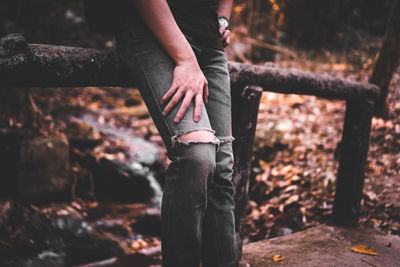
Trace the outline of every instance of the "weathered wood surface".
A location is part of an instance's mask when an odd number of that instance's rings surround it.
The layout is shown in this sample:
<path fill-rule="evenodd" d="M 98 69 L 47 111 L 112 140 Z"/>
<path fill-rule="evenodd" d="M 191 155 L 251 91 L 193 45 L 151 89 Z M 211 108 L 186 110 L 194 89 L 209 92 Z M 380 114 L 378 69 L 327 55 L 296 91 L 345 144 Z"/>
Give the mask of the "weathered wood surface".
<path fill-rule="evenodd" d="M 43 87 L 89 86 L 97 85 L 102 86 L 110 86 L 127 85 L 128 80 L 123 75 L 116 54 L 111 50 L 102 50 L 96 49 L 36 44 L 26 44 L 25 39 L 20 35 L 5 36 L 0 42 L 0 87 L 23 87 L 27 86 L 32 87 L 38 86 Z"/>
<path fill-rule="evenodd" d="M 124 74 L 117 56 L 113 50 L 58 46 L 38 44 L 27 44 L 21 35 L 16 35 L 3 37 L 0 43 L 0 87 L 9 87 L 37 86 L 46 87 L 91 86 L 134 86 L 133 82 Z M 242 89 L 245 85 L 254 85 L 262 87 L 266 91 L 271 91 L 288 94 L 298 94 L 315 95 L 320 97 L 337 99 L 366 98 L 372 99 L 378 96 L 380 91 L 379 87 L 375 85 L 350 81 L 293 69 L 285 69 L 251 65 L 233 62 L 229 62 L 229 67 L 232 84 L 240 84 Z"/>
<path fill-rule="evenodd" d="M 369 144 L 372 114 L 374 105 L 372 100 L 364 99 L 359 99 L 355 100 L 348 100 L 346 104 L 346 110 L 342 140 L 340 148 L 340 153 L 339 166 L 337 178 L 333 212 L 333 220 L 338 225 L 349 226 L 353 226 L 357 225 L 358 221 L 362 191 L 364 183 L 365 169 Z"/>
<path fill-rule="evenodd" d="M 242 230 L 245 224 L 246 216 L 246 209 L 248 201 L 248 196 L 250 177 L 252 154 L 252 150 L 256 127 L 260 100 L 262 93 L 262 87 L 247 86 L 243 88 L 232 88 L 232 118 L 233 116 L 232 127 L 233 135 L 235 138 L 235 142 L 233 142 L 234 160 L 234 167 L 233 182 L 235 186 L 235 224 L 238 243 L 241 256 L 241 251 L 243 243 L 243 232 Z"/>
<path fill-rule="evenodd" d="M 383 90 L 376 102 L 375 109 L 376 114 L 383 115 L 387 114 L 386 100 L 388 93 L 390 81 L 399 63 L 400 57 L 400 0 L 391 0 L 390 12 L 383 43 L 372 74 L 370 79 L 370 83 L 378 85 Z"/>
<path fill-rule="evenodd" d="M 242 84 L 247 84 L 256 85 L 262 87 L 264 91 L 270 91 L 287 94 L 296 94 L 313 95 L 325 98 L 338 99 L 365 98 L 373 98 L 379 95 L 380 89 L 375 85 L 345 80 L 332 77 L 294 69 L 289 69 L 275 68 L 245 64 L 234 62 L 230 62 L 229 68 L 232 82 L 239 82 Z"/>

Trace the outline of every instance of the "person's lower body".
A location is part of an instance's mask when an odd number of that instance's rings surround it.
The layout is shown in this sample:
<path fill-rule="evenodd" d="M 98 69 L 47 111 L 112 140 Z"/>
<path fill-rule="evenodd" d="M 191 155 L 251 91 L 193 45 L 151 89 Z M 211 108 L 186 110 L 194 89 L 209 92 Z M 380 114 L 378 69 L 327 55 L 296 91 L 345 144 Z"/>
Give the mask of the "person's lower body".
<path fill-rule="evenodd" d="M 201 119 L 197 123 L 193 121 L 193 102 L 180 122 L 176 124 L 173 120 L 179 108 L 180 103 L 165 117 L 161 114 L 164 107 L 159 102 L 171 85 L 175 64 L 159 43 L 146 27 L 127 23 L 117 38 L 118 53 L 122 61 L 137 85 L 155 124 L 166 146 L 171 163 L 167 170 L 162 202 L 162 261 L 164 267 L 198 267 L 201 260 L 203 267 L 238 266 L 238 250 L 235 233 L 233 187 L 232 179 L 233 165 L 231 118 L 230 80 L 226 58 L 223 51 L 203 47 L 187 37 L 196 55 L 209 84 L 209 94 L 208 103 L 203 106 Z M 187 139 L 188 134 L 196 132 L 214 133 L 215 137 L 207 141 Z"/>

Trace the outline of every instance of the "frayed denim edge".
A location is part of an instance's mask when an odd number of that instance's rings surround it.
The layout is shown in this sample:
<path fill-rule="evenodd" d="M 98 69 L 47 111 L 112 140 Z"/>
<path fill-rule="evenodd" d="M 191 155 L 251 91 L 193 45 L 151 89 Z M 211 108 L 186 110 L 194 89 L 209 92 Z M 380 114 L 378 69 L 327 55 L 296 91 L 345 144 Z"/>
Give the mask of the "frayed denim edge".
<path fill-rule="evenodd" d="M 232 136 L 218 136 L 217 138 L 219 139 L 221 144 L 226 143 L 231 143 L 236 139 Z"/>
<path fill-rule="evenodd" d="M 172 148 L 174 148 L 179 144 L 188 145 L 186 146 L 193 144 L 212 144 L 216 145 L 218 151 L 220 147 L 220 143 L 221 143 L 220 139 L 216 137 L 214 139 L 214 141 L 190 141 L 182 141 L 179 137 L 184 134 L 196 131 L 208 131 L 214 134 L 215 135 L 215 131 L 207 128 L 203 129 L 199 128 L 200 129 L 194 129 L 183 131 L 179 131 L 175 132 L 173 136 L 171 138 L 171 144 Z"/>

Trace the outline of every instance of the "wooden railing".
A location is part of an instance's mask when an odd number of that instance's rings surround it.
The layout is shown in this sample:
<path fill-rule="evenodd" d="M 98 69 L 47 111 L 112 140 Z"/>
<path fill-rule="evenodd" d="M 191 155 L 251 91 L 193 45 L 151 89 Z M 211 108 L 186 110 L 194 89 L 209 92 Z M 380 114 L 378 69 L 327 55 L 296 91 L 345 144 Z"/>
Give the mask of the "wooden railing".
<path fill-rule="evenodd" d="M 241 245 L 241 228 L 245 219 L 245 209 L 247 201 L 252 147 L 256 126 L 259 102 L 263 91 L 270 91 L 287 94 L 298 94 L 313 95 L 324 98 L 345 100 L 347 104 L 343 132 L 333 211 L 333 222 L 339 225 L 353 226 L 357 225 L 364 179 L 364 172 L 367 156 L 374 99 L 380 95 L 380 87 L 370 84 L 349 81 L 302 71 L 257 66 L 233 62 L 229 62 L 229 68 L 231 77 L 232 91 L 233 134 L 236 139 L 234 143 L 234 152 L 235 156 L 234 175 L 236 210 L 236 218 L 239 241 Z M 28 44 L 23 36 L 16 34 L 12 34 L 0 39 L 0 88 L 23 87 L 117 86 L 132 87 L 136 84 L 125 74 L 115 53 L 111 50 L 58 46 L 39 44 Z"/>

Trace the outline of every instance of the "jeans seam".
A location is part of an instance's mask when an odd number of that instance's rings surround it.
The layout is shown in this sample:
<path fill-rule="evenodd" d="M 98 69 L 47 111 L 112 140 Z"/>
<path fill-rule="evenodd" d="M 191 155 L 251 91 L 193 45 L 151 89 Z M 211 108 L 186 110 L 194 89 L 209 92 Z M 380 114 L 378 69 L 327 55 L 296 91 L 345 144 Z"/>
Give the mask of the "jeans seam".
<path fill-rule="evenodd" d="M 170 194 L 168 214 L 167 231 L 169 232 L 170 230 L 172 217 L 173 207 L 174 206 L 170 204 L 173 202 L 177 180 L 179 176 L 180 166 L 180 158 L 178 152 L 177 155 L 177 172 L 176 170 L 177 175 L 175 179 L 172 187 L 172 191 Z M 157 104 L 159 111 L 161 111 L 159 102 L 153 91 L 153 86 L 148 76 L 138 55 L 135 56 L 140 66 L 140 68 L 146 78 L 146 80 L 148 83 L 150 87 L 151 94 L 152 94 Z M 173 134 L 168 124 L 164 118 L 164 116 L 162 120 L 166 127 L 169 132 L 170 136 Z"/>
<path fill-rule="evenodd" d="M 170 204 L 174 202 L 173 201 L 175 193 L 176 184 L 179 177 L 180 167 L 180 158 L 178 153 L 177 158 L 177 169 L 176 174 L 177 174 L 173 184 L 172 191 L 170 195 L 170 200 L 168 214 L 168 218 L 167 227 L 169 233 L 170 231 L 171 223 L 173 212 L 174 205 L 172 205 Z"/>
<path fill-rule="evenodd" d="M 143 65 L 138 55 L 135 55 L 136 58 L 140 66 L 140 68 L 144 74 L 145 78 L 146 76 L 146 81 L 147 81 L 150 87 L 151 94 L 152 94 L 157 104 L 157 108 L 159 109 L 161 115 L 162 111 L 160 107 L 160 104 L 153 90 L 153 86 L 145 70 L 144 69 Z M 173 134 L 173 133 L 169 126 L 164 117 L 162 117 L 162 120 L 168 130 L 170 136 L 174 135 Z"/>

